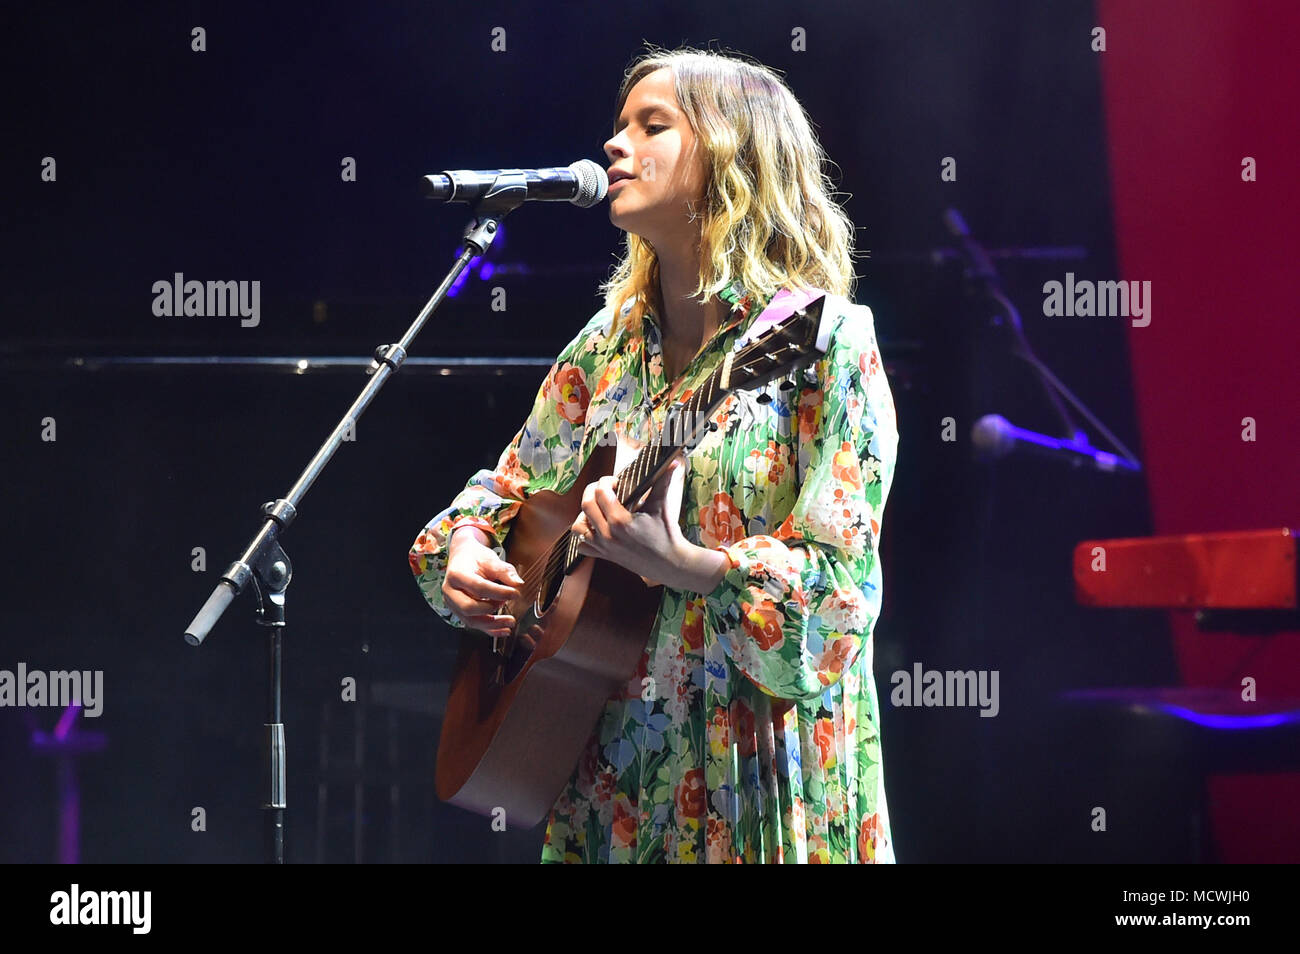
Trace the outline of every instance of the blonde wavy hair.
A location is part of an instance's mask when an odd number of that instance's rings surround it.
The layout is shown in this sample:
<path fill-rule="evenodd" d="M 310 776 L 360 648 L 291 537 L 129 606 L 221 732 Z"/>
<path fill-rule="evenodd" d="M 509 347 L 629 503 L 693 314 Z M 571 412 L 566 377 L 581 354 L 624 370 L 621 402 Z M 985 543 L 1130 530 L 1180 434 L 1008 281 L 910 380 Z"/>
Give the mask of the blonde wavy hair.
<path fill-rule="evenodd" d="M 647 44 L 649 50 L 626 70 L 615 109 L 615 123 L 633 86 L 648 74 L 666 66 L 672 73 L 676 97 L 706 155 L 706 183 L 700 235 L 701 274 L 692 298 L 704 303 L 738 279 L 746 289 L 769 298 L 785 285 L 798 289 L 818 288 L 851 298 L 856 280 L 853 269 L 855 231 L 851 220 L 832 198 L 834 187 L 822 168 L 829 162 L 804 110 L 782 79 L 770 68 L 729 55 L 685 47 L 670 51 Z M 627 326 L 638 328 L 647 308 L 655 309 L 659 290 L 659 264 L 653 245 L 628 231 L 625 250 L 611 277 L 599 287 L 617 319 L 627 301 L 634 301 L 627 316 L 616 321 L 615 332 Z"/>

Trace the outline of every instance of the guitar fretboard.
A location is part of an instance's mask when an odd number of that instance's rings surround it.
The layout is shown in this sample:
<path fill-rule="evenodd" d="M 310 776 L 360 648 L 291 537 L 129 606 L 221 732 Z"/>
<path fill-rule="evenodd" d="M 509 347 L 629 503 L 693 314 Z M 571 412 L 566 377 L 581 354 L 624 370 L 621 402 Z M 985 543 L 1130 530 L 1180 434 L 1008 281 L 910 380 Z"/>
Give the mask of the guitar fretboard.
<path fill-rule="evenodd" d="M 673 456 L 682 448 L 694 446 L 702 430 L 714 430 L 719 426 L 710 419 L 732 390 L 766 382 L 803 364 L 811 355 L 824 353 L 818 338 L 824 300 L 823 296 L 812 301 L 796 314 L 736 351 L 730 352 L 723 361 L 685 401 L 668 412 L 664 429 L 650 441 L 616 477 L 615 486 L 616 496 L 625 507 L 641 500 Z M 567 573 L 581 558 L 577 536 L 566 530 L 545 555 L 545 578 L 549 579 L 559 572 Z"/>
<path fill-rule="evenodd" d="M 624 506 L 641 498 L 677 451 L 691 443 L 701 430 L 717 428 L 708 419 L 725 400 L 728 391 L 720 383 L 731 362 L 724 360 L 676 411 L 670 412 L 663 430 L 651 440 L 617 476 L 615 483 L 616 496 Z M 580 559 L 577 536 L 567 530 L 556 543 L 548 557 L 548 567 L 566 572 Z"/>

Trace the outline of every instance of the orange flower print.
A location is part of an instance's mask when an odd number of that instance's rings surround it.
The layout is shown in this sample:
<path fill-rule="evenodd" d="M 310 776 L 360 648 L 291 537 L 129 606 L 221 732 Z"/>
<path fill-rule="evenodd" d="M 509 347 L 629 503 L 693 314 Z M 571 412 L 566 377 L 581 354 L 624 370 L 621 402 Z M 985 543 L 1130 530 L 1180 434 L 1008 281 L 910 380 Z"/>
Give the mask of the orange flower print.
<path fill-rule="evenodd" d="M 847 634 L 863 632 L 870 625 L 870 612 L 862 592 L 855 588 L 838 588 L 823 602 L 821 612 L 824 623 L 832 628 L 835 634 Z M 824 651 L 829 654 L 833 647 L 828 643 Z"/>
<path fill-rule="evenodd" d="M 826 839 L 819 835 L 810 834 L 808 840 L 808 864 L 830 864 L 830 854 Z"/>
<path fill-rule="evenodd" d="M 605 394 L 613 384 L 621 379 L 623 371 L 623 363 L 621 357 L 617 356 L 611 359 L 604 372 L 600 377 L 595 388 L 595 395 L 599 397 Z"/>
<path fill-rule="evenodd" d="M 627 795 L 620 793 L 615 798 L 613 809 L 613 818 L 611 832 L 612 845 L 616 848 L 629 848 L 635 846 L 637 829 L 637 820 L 629 799 Z"/>
<path fill-rule="evenodd" d="M 675 805 L 678 817 L 698 819 L 704 817 L 706 805 L 706 791 L 704 781 L 704 773 L 702 768 L 688 770 L 676 789 L 675 796 Z"/>
<path fill-rule="evenodd" d="M 857 489 L 862 489 L 862 481 L 858 457 L 856 452 L 850 442 L 843 441 L 839 450 L 835 452 L 832 462 L 832 474 L 848 488 Z"/>
<path fill-rule="evenodd" d="M 556 404 L 558 413 L 572 424 L 580 424 L 584 422 L 590 396 L 582 367 L 570 366 L 559 371 L 552 379 L 549 396 Z"/>
<path fill-rule="evenodd" d="M 773 441 L 768 441 L 765 448 L 755 448 L 750 451 L 746 463 L 746 469 L 754 475 L 755 486 L 760 489 L 780 484 L 785 471 L 785 462 L 781 455 L 781 448 Z"/>
<path fill-rule="evenodd" d="M 702 600 L 689 600 L 686 605 L 682 635 L 682 640 L 686 650 L 697 651 L 703 648 L 703 638 L 704 616 Z"/>
<path fill-rule="evenodd" d="M 742 700 L 736 700 L 731 704 L 730 715 L 734 737 L 739 755 L 743 757 L 750 757 L 756 753 L 756 733 L 754 713 L 747 703 Z"/>
<path fill-rule="evenodd" d="M 745 537 L 745 525 L 743 516 L 730 495 L 723 493 L 716 493 L 711 504 L 701 508 L 699 518 L 701 545 L 710 548 L 725 544 L 734 544 Z"/>
<path fill-rule="evenodd" d="M 756 644 L 762 651 L 769 651 L 777 647 L 783 642 L 782 621 L 782 614 L 769 599 L 756 604 L 742 603 L 742 613 L 741 622 L 743 630 Z"/>
<path fill-rule="evenodd" d="M 847 541 L 854 539 L 858 529 L 857 513 L 860 508 L 858 501 L 841 487 L 834 490 L 829 513 L 831 526 L 840 528 L 840 534 Z"/>
<path fill-rule="evenodd" d="M 796 797 L 793 801 L 789 814 L 791 828 L 796 837 L 803 837 L 806 832 L 806 821 L 804 804 L 802 799 Z"/>
<path fill-rule="evenodd" d="M 779 447 L 775 443 L 770 443 L 768 454 L 771 460 L 768 472 L 768 482 L 774 486 L 779 486 L 784 479 L 787 467 L 787 462 Z"/>
<path fill-rule="evenodd" d="M 816 431 L 823 401 L 823 396 L 821 390 L 808 390 L 801 395 L 798 411 L 799 431 L 799 438 L 802 443 L 808 441 Z"/>
<path fill-rule="evenodd" d="M 709 863 L 718 863 L 727 861 L 732 854 L 730 830 L 723 820 L 712 815 L 707 818 L 706 829 L 706 857 Z"/>
<path fill-rule="evenodd" d="M 718 705 L 715 709 L 707 731 L 710 751 L 715 758 L 721 758 L 729 748 L 731 740 L 731 732 L 727 709 Z"/>
<path fill-rule="evenodd" d="M 419 533 L 408 555 L 408 559 L 413 572 L 417 574 L 423 573 L 427 564 L 426 556 L 437 551 L 438 547 L 436 537 L 426 528 Z"/>
<path fill-rule="evenodd" d="M 524 469 L 514 447 L 509 452 L 504 466 L 496 475 L 496 483 L 500 490 L 500 495 L 508 498 L 519 499 L 523 498 L 523 490 L 529 478 L 528 474 Z"/>
<path fill-rule="evenodd" d="M 877 840 L 879 833 L 879 824 L 878 813 L 874 813 L 861 820 L 858 835 L 858 855 L 860 863 L 870 863 L 875 861 Z"/>
<path fill-rule="evenodd" d="M 818 719 L 815 724 L 813 734 L 814 740 L 818 747 L 820 764 L 823 769 L 830 769 L 835 763 L 835 743 L 834 728 L 831 719 Z"/>
<path fill-rule="evenodd" d="M 609 801 L 612 796 L 617 783 L 617 779 L 613 771 L 607 768 L 600 771 L 597 777 L 595 788 L 593 794 L 593 799 L 597 807 Z"/>
<path fill-rule="evenodd" d="M 860 353 L 858 361 L 858 367 L 864 376 L 869 377 L 879 370 L 879 355 L 877 351 L 873 349 L 869 356 L 866 352 Z"/>
<path fill-rule="evenodd" d="M 854 647 L 854 639 L 845 637 L 829 641 L 818 661 L 818 677 L 822 684 L 828 686 L 835 682 L 839 679 L 848 663 Z"/>
<path fill-rule="evenodd" d="M 737 401 L 734 394 L 729 394 L 715 412 L 709 420 L 713 423 L 719 425 L 725 425 L 728 419 L 735 409 Z"/>

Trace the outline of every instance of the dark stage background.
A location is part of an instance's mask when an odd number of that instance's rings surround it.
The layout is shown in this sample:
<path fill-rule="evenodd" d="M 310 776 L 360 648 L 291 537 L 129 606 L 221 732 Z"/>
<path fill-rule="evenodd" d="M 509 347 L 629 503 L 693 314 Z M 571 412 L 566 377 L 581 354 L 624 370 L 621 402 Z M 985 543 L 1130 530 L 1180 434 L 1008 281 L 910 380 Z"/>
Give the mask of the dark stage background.
<path fill-rule="evenodd" d="M 1219 858 L 1208 823 L 1202 737 L 1167 721 L 1069 704 L 1061 694 L 1077 688 L 1179 685 L 1167 615 L 1076 607 L 1069 560 L 1078 540 L 1153 532 L 1145 479 L 1086 473 L 1034 458 L 975 463 L 969 426 L 991 411 L 1038 431 L 1055 426 L 1043 393 L 963 278 L 940 214 L 955 205 L 988 247 L 1078 247 L 1082 258 L 999 260 L 1036 353 L 1141 457 L 1124 321 L 1044 319 L 1041 285 L 1056 278 L 1118 278 L 1101 67 L 1089 37 L 1100 16 L 1091 3 L 898 2 L 860 4 L 684 3 L 627 6 L 618 17 L 599 4 L 158 5 L 121 9 L 51 3 L 12 15 L 4 237 L 2 421 L 8 505 L 0 668 L 103 669 L 104 715 L 80 727 L 106 736 L 105 750 L 76 758 L 83 861 L 259 861 L 263 856 L 260 794 L 265 648 L 245 593 L 199 650 L 180 633 L 257 526 L 259 505 L 283 494 L 366 379 L 359 369 L 298 374 L 252 369 L 103 368 L 90 358 L 113 355 L 362 356 L 397 338 L 451 264 L 468 212 L 420 198 L 418 176 L 441 169 L 560 165 L 603 157 L 620 76 L 644 41 L 739 51 L 782 71 L 817 125 L 864 250 L 857 300 L 873 307 L 898 406 L 901 452 L 884 526 L 886 604 L 876 632 L 886 776 L 899 861 L 1207 861 Z M 515 434 L 550 360 L 592 313 L 621 238 L 604 209 L 534 204 L 515 211 L 490 256 L 496 273 L 469 279 L 417 339 L 414 357 L 513 356 L 543 362 L 443 376 L 409 366 L 392 379 L 306 501 L 285 543 L 295 563 L 284 658 L 290 861 L 536 861 L 542 830 L 493 833 L 487 821 L 435 801 L 431 768 L 455 640 L 413 585 L 406 552 L 422 527 Z M 0 709 L 0 861 L 53 861 L 59 817 L 59 766 L 28 744 L 58 711 Z M 1000 671 L 1000 714 L 889 706 L 891 672 L 924 668 Z M 179 272 L 192 279 L 261 280 L 261 320 L 154 317 L 151 284 Z M 190 51 L 192 27 L 206 28 L 207 52 Z M 57 160 L 57 182 L 40 181 L 42 158 Z M 344 678 L 357 679 L 360 701 L 341 701 Z M 957 181 L 940 181 L 942 158 L 956 158 Z M 357 182 L 340 180 L 343 158 L 356 158 Z M 1093 807 L 1107 808 L 1107 831 L 1092 830 Z M 491 310 L 492 288 L 506 289 L 508 310 Z M 206 810 L 207 831 L 191 830 L 194 808 Z M 57 441 L 42 440 L 43 419 L 56 420 Z M 493 28 L 504 28 L 506 51 L 492 51 Z M 957 441 L 941 439 L 946 417 L 956 420 Z M 796 29 L 806 29 L 807 52 L 791 49 Z"/>

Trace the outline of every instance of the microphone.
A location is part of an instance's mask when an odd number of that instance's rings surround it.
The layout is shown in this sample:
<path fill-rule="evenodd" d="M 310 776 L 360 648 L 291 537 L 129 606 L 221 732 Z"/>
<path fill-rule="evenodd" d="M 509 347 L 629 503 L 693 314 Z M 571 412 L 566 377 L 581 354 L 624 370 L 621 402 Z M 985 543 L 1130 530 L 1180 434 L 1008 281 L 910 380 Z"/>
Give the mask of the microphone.
<path fill-rule="evenodd" d="M 527 190 L 525 201 L 567 201 L 584 208 L 593 206 L 605 197 L 609 185 L 607 171 L 596 162 L 584 159 L 562 168 L 480 170 L 456 170 L 427 175 L 421 179 L 425 197 L 441 201 L 458 202 L 475 202 L 491 191 L 499 176 L 505 174 L 525 176 Z"/>
<path fill-rule="evenodd" d="M 995 458 L 1004 457 L 1017 450 L 1068 462 L 1075 467 L 1086 465 L 1098 471 L 1111 472 L 1121 469 L 1137 472 L 1141 467 L 1118 456 L 1092 447 L 1082 436 L 1073 440 L 1052 437 L 1014 426 L 1000 415 L 990 414 L 980 418 L 972 429 L 972 442 L 984 456 Z"/>
<path fill-rule="evenodd" d="M 943 214 L 943 221 L 950 234 L 957 240 L 968 263 L 968 276 L 996 285 L 998 275 L 990 258 L 981 245 L 972 238 L 969 228 L 960 212 L 954 208 L 948 208 Z"/>

